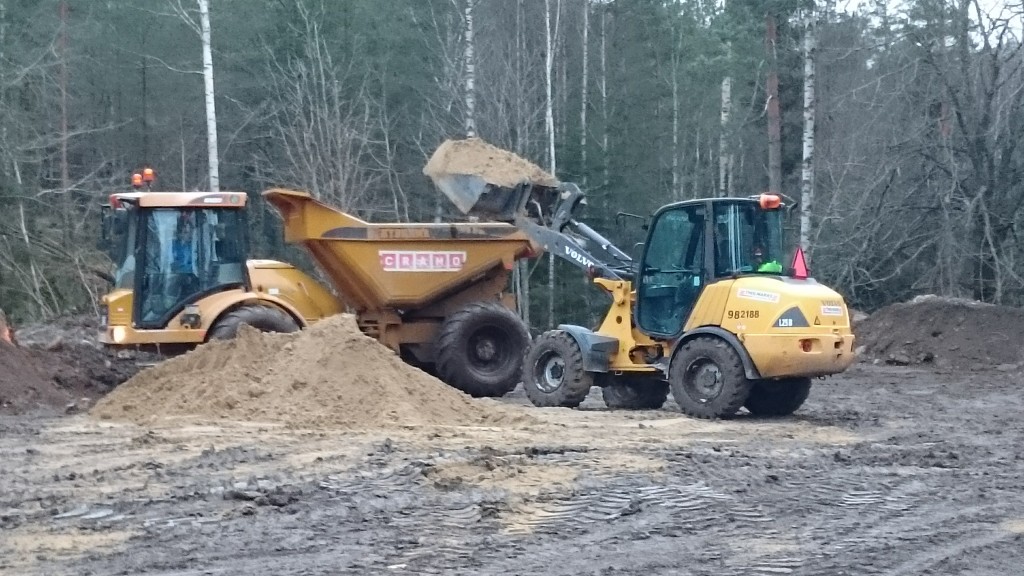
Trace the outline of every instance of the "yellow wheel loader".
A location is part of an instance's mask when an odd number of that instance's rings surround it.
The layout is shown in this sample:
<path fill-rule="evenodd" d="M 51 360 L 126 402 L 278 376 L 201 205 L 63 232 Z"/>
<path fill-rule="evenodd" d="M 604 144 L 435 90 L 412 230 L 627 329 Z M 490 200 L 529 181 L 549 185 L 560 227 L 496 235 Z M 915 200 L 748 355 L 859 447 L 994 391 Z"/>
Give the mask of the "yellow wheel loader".
<path fill-rule="evenodd" d="M 293 332 L 310 323 L 343 310 L 335 297 L 314 279 L 289 264 L 270 260 L 247 260 L 246 194 L 241 192 L 161 192 L 139 191 L 113 194 L 104 212 L 103 238 L 115 263 L 112 291 L 102 297 L 100 341 L 110 347 L 160 348 L 171 353 L 214 339 L 233 338 L 243 322 L 263 331 Z"/>
<path fill-rule="evenodd" d="M 639 262 L 573 216 L 586 201 L 578 187 L 570 183 L 551 183 L 549 178 L 498 179 L 481 173 L 473 160 L 481 156 L 470 142 L 449 142 L 437 150 L 426 171 L 438 187 L 466 214 L 509 220 L 533 239 L 535 244 L 582 269 L 611 297 L 611 306 L 598 329 L 564 324 L 535 338 L 523 358 L 522 377 L 527 397 L 537 406 L 577 407 L 596 385 L 602 387 L 604 400 L 610 408 L 652 409 L 663 406 L 670 390 L 683 413 L 702 418 L 729 417 L 745 406 L 754 415 L 787 415 L 799 408 L 808 396 L 813 378 L 842 372 L 853 362 L 853 339 L 846 305 L 839 294 L 808 277 L 802 253 L 798 250 L 791 266 L 783 267 L 783 206 L 778 196 L 702 199 L 669 204 L 652 214 Z"/>

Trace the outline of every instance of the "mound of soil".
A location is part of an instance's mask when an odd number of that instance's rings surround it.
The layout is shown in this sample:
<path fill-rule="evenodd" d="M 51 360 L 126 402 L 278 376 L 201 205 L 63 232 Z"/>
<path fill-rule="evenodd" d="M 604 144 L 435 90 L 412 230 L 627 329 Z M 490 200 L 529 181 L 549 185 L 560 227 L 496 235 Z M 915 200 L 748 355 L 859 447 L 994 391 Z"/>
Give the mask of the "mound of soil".
<path fill-rule="evenodd" d="M 44 407 L 63 407 L 71 401 L 72 397 L 68 390 L 63 389 L 54 382 L 52 375 L 47 372 L 34 351 L 9 344 L 5 342 L 0 342 L 0 413 L 16 413 Z"/>
<path fill-rule="evenodd" d="M 524 182 L 530 182 L 542 186 L 555 187 L 559 182 L 551 175 L 536 165 L 511 152 L 496 147 L 478 138 L 468 138 L 463 140 L 447 140 L 439 146 L 423 169 L 425 175 L 433 177 L 455 174 L 467 174 L 479 176 L 489 183 L 504 187 L 513 187 Z"/>
<path fill-rule="evenodd" d="M 1018 335 L 1024 323 L 1024 309 L 992 305 L 969 300 L 931 296 L 920 296 L 908 302 L 891 305 L 876 312 L 856 325 L 855 330 L 863 355 L 892 364 L 934 364 L 942 368 L 971 369 L 993 368 L 1007 371 L 1019 369 L 1024 361 L 1024 344 Z"/>
<path fill-rule="evenodd" d="M 120 358 L 102 349 L 96 341 L 97 322 L 90 318 L 70 317 L 56 320 L 52 323 L 35 325 L 17 329 L 14 338 L 16 346 L 0 340 L 0 413 L 20 413 L 41 410 L 76 408 L 90 403 L 139 371 L 134 359 Z"/>
<path fill-rule="evenodd" d="M 164 417 L 180 416 L 249 421 L 280 422 L 293 427 L 372 428 L 407 425 L 481 425 L 528 421 L 527 417 L 493 401 L 474 399 L 404 362 L 389 349 L 359 331 L 353 315 L 342 314 L 321 321 L 306 330 L 290 334 L 263 333 L 244 325 L 234 340 L 211 342 L 142 372 L 99 401 L 90 413 L 96 417 L 149 423 Z"/>

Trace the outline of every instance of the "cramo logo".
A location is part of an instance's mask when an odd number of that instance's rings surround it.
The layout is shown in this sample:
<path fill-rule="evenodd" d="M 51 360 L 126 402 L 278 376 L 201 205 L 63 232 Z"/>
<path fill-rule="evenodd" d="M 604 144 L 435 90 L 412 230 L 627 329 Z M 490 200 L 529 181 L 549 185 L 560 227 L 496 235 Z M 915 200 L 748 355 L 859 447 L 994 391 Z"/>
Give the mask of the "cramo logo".
<path fill-rule="evenodd" d="M 587 267 L 595 266 L 595 262 L 594 262 L 570 247 L 565 245 L 564 249 L 567 256 Z"/>

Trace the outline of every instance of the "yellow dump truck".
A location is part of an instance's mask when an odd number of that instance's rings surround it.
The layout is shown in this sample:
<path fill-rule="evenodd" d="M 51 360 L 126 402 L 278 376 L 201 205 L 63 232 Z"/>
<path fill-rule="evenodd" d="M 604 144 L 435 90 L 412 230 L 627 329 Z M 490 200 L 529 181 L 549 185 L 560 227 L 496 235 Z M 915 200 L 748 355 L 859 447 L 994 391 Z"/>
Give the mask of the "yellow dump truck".
<path fill-rule="evenodd" d="M 451 385 L 475 396 L 501 396 L 519 384 L 519 366 L 529 340 L 528 329 L 515 312 L 515 298 L 507 291 L 509 275 L 515 261 L 532 251 L 530 239 L 512 224 L 371 224 L 320 202 L 305 192 L 276 189 L 263 194 L 283 215 L 286 240 L 304 245 L 330 281 L 330 288 L 285 262 L 248 259 L 245 211 L 248 197 L 242 192 L 196 193 L 137 191 L 111 195 L 105 218 L 105 234 L 116 264 L 114 289 L 102 298 L 101 341 L 112 347 L 158 347 L 171 352 L 218 338 L 232 338 L 243 322 L 263 331 L 292 332 L 323 318 L 347 310 L 355 313 L 361 330 L 398 352 L 405 360 L 435 374 Z"/>

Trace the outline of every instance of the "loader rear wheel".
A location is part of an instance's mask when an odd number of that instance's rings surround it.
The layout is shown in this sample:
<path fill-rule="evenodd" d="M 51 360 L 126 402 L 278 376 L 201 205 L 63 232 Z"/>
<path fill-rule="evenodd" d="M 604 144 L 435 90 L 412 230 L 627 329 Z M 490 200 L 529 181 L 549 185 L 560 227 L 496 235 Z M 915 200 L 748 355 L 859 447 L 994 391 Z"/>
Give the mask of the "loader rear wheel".
<path fill-rule="evenodd" d="M 773 380 L 760 380 L 755 382 L 744 405 L 750 413 L 756 416 L 784 416 L 789 415 L 796 411 L 808 398 L 812 383 L 810 378 L 800 378 L 796 377 Z"/>
<path fill-rule="evenodd" d="M 520 381 L 520 363 L 530 339 L 526 325 L 516 314 L 499 302 L 477 302 L 469 305 L 446 318 L 439 330 L 435 345 L 435 368 L 440 378 L 450 385 L 475 397 L 500 397 L 513 390 Z"/>
<path fill-rule="evenodd" d="M 263 332 L 270 332 L 289 333 L 297 331 L 301 328 L 294 319 L 282 310 L 268 306 L 254 305 L 246 305 L 231 311 L 219 318 L 208 333 L 208 340 L 226 340 L 234 338 L 242 324 L 246 324 Z"/>
<path fill-rule="evenodd" d="M 586 398 L 593 384 L 593 374 L 584 369 L 582 351 L 574 338 L 563 330 L 552 330 L 544 333 L 532 342 L 524 358 L 522 368 L 523 384 L 527 396 L 534 405 L 540 407 L 563 407 L 576 408 Z"/>
<path fill-rule="evenodd" d="M 669 392 L 669 383 L 650 377 L 640 377 L 632 375 L 625 375 L 617 376 L 610 374 L 604 374 L 598 377 L 597 384 L 602 387 L 602 394 L 606 406 L 611 409 L 645 410 L 660 409 L 666 400 Z"/>
<path fill-rule="evenodd" d="M 750 393 L 753 382 L 746 377 L 740 357 L 730 344 L 716 337 L 698 337 L 684 343 L 674 355 L 669 372 L 669 380 L 674 399 L 684 414 L 705 419 L 732 417 L 745 403 Z"/>

